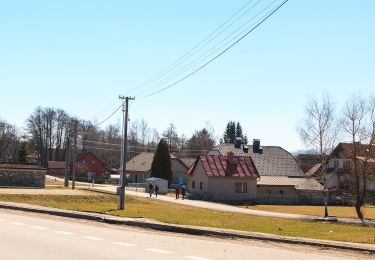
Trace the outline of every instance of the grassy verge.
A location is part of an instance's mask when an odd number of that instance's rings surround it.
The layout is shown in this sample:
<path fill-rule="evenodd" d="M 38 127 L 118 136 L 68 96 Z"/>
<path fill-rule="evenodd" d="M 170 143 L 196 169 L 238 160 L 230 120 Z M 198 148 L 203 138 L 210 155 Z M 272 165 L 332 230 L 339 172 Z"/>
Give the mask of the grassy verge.
<path fill-rule="evenodd" d="M 299 221 L 286 219 L 254 216 L 233 213 L 229 213 L 182 205 L 160 201 L 156 199 L 138 198 L 127 196 L 126 205 L 126 211 L 117 211 L 117 197 L 112 195 L 84 196 L 42 195 L 11 195 L 1 194 L 0 201 L 6 201 L 19 202 L 75 210 L 97 212 L 129 217 L 145 217 L 167 223 L 198 226 L 214 227 L 238 230 L 260 232 L 288 236 L 343 241 L 351 242 L 370 243 L 374 244 L 375 228 L 356 225 L 325 223 L 318 223 L 307 221 Z"/>
<path fill-rule="evenodd" d="M 254 206 L 242 206 L 245 208 L 267 211 L 276 212 L 287 213 L 308 215 L 321 216 L 324 214 L 324 206 L 300 206 L 278 205 L 258 205 Z M 329 206 L 328 209 L 329 215 L 345 218 L 357 218 L 357 215 L 355 211 L 354 207 L 344 206 Z M 366 219 L 375 220 L 375 207 L 368 206 L 363 208 L 363 212 Z"/>

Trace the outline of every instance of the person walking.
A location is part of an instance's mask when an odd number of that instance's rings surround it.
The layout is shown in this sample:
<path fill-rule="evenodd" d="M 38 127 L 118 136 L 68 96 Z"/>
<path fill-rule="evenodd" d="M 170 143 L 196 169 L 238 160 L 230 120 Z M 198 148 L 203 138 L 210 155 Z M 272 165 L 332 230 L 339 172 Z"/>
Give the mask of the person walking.
<path fill-rule="evenodd" d="M 185 199 L 186 191 L 185 186 L 182 186 L 181 192 L 182 196 L 182 199 Z"/>
<path fill-rule="evenodd" d="M 180 186 L 177 186 L 175 191 L 176 193 L 176 199 L 179 199 L 180 190 Z"/>
<path fill-rule="evenodd" d="M 159 188 L 157 184 L 156 184 L 154 189 L 156 198 L 157 198 L 159 190 Z"/>
<path fill-rule="evenodd" d="M 154 187 L 152 182 L 150 182 L 149 187 L 149 193 L 151 199 L 153 193 L 153 189 Z"/>

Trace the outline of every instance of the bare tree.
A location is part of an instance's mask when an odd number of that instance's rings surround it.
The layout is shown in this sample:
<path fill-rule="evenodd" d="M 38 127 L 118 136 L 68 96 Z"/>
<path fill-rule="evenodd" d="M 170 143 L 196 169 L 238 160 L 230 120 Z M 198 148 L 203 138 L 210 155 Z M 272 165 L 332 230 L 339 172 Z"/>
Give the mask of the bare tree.
<path fill-rule="evenodd" d="M 335 123 L 334 112 L 334 107 L 328 95 L 324 95 L 321 101 L 320 101 L 313 97 L 305 107 L 305 116 L 301 122 L 301 124 L 298 128 L 299 135 L 304 143 L 309 147 L 315 148 L 319 156 L 320 168 L 319 180 L 323 183 L 324 189 L 324 217 L 328 217 L 328 206 L 327 208 L 329 191 L 327 185 L 328 165 L 329 159 L 328 155 L 336 145 L 338 137 L 338 129 Z"/>
<path fill-rule="evenodd" d="M 187 145 L 189 157 L 196 157 L 203 154 L 207 153 L 208 151 L 212 149 L 215 144 L 215 142 L 214 138 L 206 128 L 202 129 L 198 131 L 197 129 L 190 139 L 187 140 Z"/>
<path fill-rule="evenodd" d="M 139 125 L 140 131 L 140 142 L 143 146 L 147 145 L 150 139 L 150 135 L 151 131 L 147 123 L 144 119 L 142 119 Z"/>
<path fill-rule="evenodd" d="M 343 112 L 343 116 L 341 120 L 341 125 L 346 134 L 350 137 L 352 145 L 350 153 L 352 164 L 351 171 L 351 175 L 353 179 L 353 192 L 355 196 L 355 209 L 359 219 L 364 223 L 363 214 L 361 209 L 364 204 L 366 195 L 367 177 L 368 169 L 367 165 L 369 156 L 372 151 L 371 140 L 368 146 L 361 144 L 364 142 L 368 141 L 374 133 L 375 113 L 374 115 L 375 107 L 375 102 L 371 99 L 368 106 L 366 100 L 360 97 L 355 96 L 346 103 Z M 366 155 L 363 157 L 360 155 Z"/>
<path fill-rule="evenodd" d="M 167 129 L 162 133 L 163 138 L 168 142 L 170 151 L 173 149 L 175 150 L 179 148 L 180 142 L 179 136 L 178 135 L 177 130 L 173 123 L 171 123 Z"/>
<path fill-rule="evenodd" d="M 13 161 L 17 160 L 17 156 L 16 155 L 18 150 L 19 140 L 17 128 L 13 126 L 2 120 L 0 120 L 0 161 Z"/>
<path fill-rule="evenodd" d="M 153 147 L 156 147 L 160 140 L 160 137 L 158 131 L 154 128 L 152 131 L 152 135 L 150 144 L 152 148 Z"/>

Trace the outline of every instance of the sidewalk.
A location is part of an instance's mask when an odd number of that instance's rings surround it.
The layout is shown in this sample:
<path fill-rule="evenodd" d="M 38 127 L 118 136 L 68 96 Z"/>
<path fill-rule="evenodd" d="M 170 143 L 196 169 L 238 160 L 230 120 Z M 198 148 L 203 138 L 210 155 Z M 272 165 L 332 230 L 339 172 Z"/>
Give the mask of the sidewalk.
<path fill-rule="evenodd" d="M 168 224 L 155 221 L 144 218 L 127 218 L 95 213 L 91 213 L 68 210 L 59 209 L 48 207 L 32 205 L 22 203 L 4 202 L 0 202 L 0 208 L 12 210 L 16 210 L 72 218 L 78 219 L 82 219 L 113 224 L 130 226 L 134 227 L 147 228 L 160 231 L 186 234 L 193 235 L 212 236 L 222 238 L 235 238 L 267 241 L 280 243 L 304 245 L 322 248 L 329 248 L 374 254 L 375 252 L 375 245 L 335 241 L 312 239 L 293 237 L 288 237 L 262 233 L 231 230 L 225 229 L 202 227 Z"/>
<path fill-rule="evenodd" d="M 219 203 L 205 201 L 195 200 L 177 200 L 173 197 L 162 195 L 158 195 L 158 200 L 174 203 L 203 208 L 234 213 L 246 214 L 251 215 L 268 217 L 285 218 L 289 219 L 308 220 L 315 220 L 322 216 L 313 216 L 309 215 L 293 214 L 273 212 L 257 210 L 242 208 Z M 88 190 L 111 193 L 116 193 L 116 186 L 99 186 L 86 188 Z M 341 223 L 354 224 L 361 224 L 361 221 L 359 219 L 345 218 L 337 218 L 337 222 Z M 134 196 L 145 197 L 149 197 L 148 193 L 144 193 L 143 191 L 138 192 L 131 190 L 126 189 L 126 194 Z M 366 224 L 371 225 L 375 225 L 375 221 L 366 221 Z"/>

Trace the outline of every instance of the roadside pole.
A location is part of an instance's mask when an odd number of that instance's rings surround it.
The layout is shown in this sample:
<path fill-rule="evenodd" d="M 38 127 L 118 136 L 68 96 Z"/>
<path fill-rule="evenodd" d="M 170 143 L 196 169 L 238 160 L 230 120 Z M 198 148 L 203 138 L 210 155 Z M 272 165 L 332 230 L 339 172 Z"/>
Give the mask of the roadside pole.
<path fill-rule="evenodd" d="M 70 151 L 69 152 L 70 148 L 70 138 L 68 138 L 67 141 L 65 155 L 66 164 L 65 173 L 64 186 L 67 187 L 69 186 L 69 177 L 70 161 L 69 155 Z"/>
<path fill-rule="evenodd" d="M 128 120 L 128 116 L 129 100 L 133 100 L 136 98 L 132 97 L 129 97 L 119 96 L 119 99 L 124 100 L 123 105 L 123 151 L 121 161 L 121 168 L 120 185 L 117 189 L 117 193 L 119 196 L 119 201 L 118 210 L 124 210 L 125 206 L 125 194 L 126 174 L 125 176 L 126 170 L 127 148 L 127 138 Z"/>
<path fill-rule="evenodd" d="M 75 187 L 75 181 L 76 173 L 75 166 L 77 154 L 77 128 L 78 122 L 75 118 L 74 123 L 74 145 L 73 160 L 72 179 L 72 188 L 74 191 Z"/>

